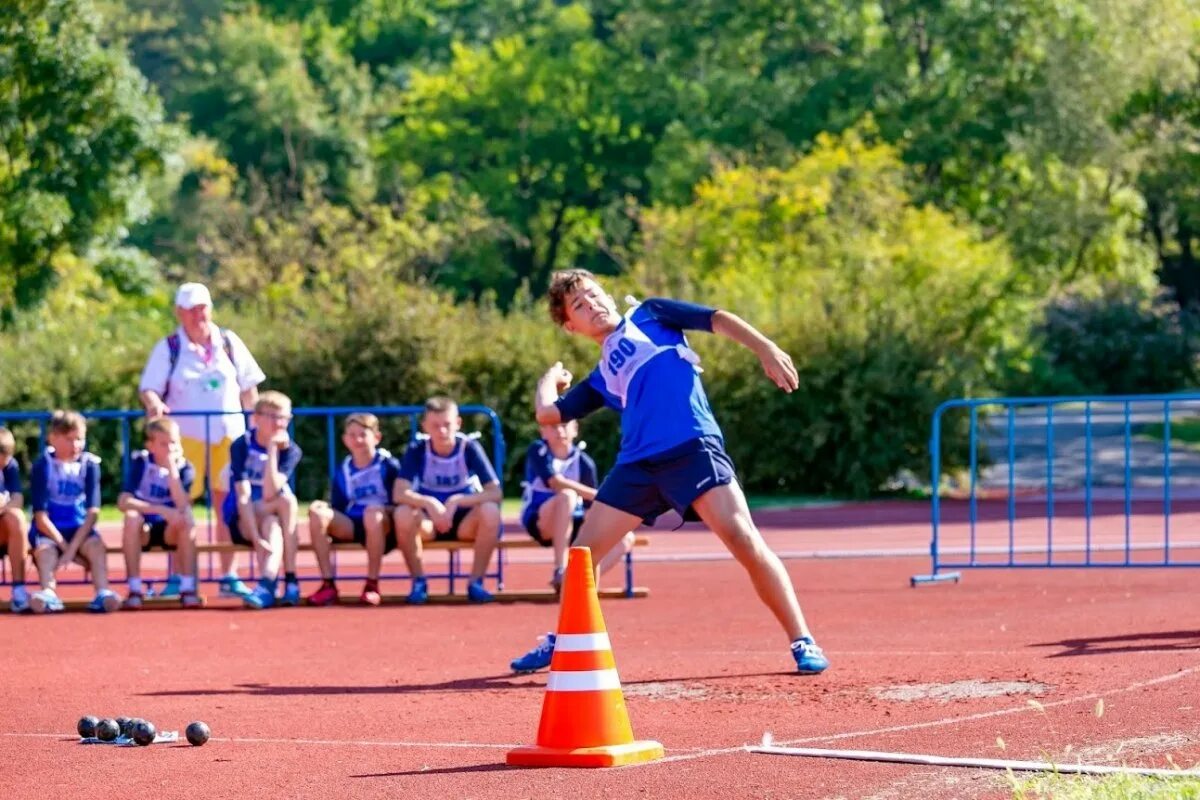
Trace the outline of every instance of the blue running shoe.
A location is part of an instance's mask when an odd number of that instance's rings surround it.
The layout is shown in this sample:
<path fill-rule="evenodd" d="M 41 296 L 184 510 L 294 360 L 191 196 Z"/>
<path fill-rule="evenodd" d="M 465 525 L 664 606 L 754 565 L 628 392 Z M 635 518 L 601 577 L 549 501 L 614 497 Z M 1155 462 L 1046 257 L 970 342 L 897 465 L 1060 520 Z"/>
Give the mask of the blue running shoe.
<path fill-rule="evenodd" d="M 821 649 L 812 638 L 805 636 L 792 642 L 791 648 L 797 667 L 797 671 L 801 674 L 819 674 L 828 668 L 830 662 Z"/>
<path fill-rule="evenodd" d="M 220 579 L 219 586 L 219 597 L 238 598 L 244 600 L 252 594 L 252 590 L 243 582 L 238 577 L 230 575 Z"/>
<path fill-rule="evenodd" d="M 516 673 L 531 673 L 549 666 L 552 659 L 556 638 L 555 633 L 548 633 L 539 637 L 537 645 L 526 654 L 510 662 L 511 669 Z"/>
<path fill-rule="evenodd" d="M 161 598 L 175 599 L 179 598 L 181 589 L 181 580 L 179 575 L 171 574 L 168 578 L 161 591 L 154 596 Z"/>
<path fill-rule="evenodd" d="M 121 604 L 119 596 L 113 590 L 105 589 L 98 592 L 91 602 L 87 605 L 87 611 L 95 613 L 106 613 L 118 610 Z"/>
<path fill-rule="evenodd" d="M 425 604 L 428 600 L 428 586 L 426 577 L 419 577 L 413 579 L 411 590 L 407 597 L 407 603 L 412 604 Z"/>
<path fill-rule="evenodd" d="M 296 581 L 290 581 L 285 583 L 285 587 L 281 601 L 281 604 L 287 606 L 295 606 L 299 605 L 301 598 L 300 584 Z"/>
<path fill-rule="evenodd" d="M 484 588 L 482 579 L 474 579 L 468 585 L 467 597 L 470 603 L 486 603 L 494 601 L 493 595 Z"/>
<path fill-rule="evenodd" d="M 11 613 L 25 613 L 30 611 L 30 597 L 24 585 L 14 587 L 10 603 L 10 609 Z"/>
<path fill-rule="evenodd" d="M 250 594 L 243 598 L 243 604 L 248 608 L 259 610 L 272 607 L 276 604 L 275 589 L 274 582 L 265 581 L 260 581 L 258 586 Z"/>

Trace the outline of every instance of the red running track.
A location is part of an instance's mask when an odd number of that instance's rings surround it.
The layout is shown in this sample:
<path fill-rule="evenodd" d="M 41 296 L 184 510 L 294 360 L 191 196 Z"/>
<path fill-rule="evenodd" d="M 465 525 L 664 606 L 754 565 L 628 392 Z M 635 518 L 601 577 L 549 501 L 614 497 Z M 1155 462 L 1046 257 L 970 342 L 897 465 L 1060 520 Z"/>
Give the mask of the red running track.
<path fill-rule="evenodd" d="M 9 796 L 69 796 L 242 797 L 580 797 L 1009 797 L 1003 774 L 975 770 L 766 756 L 743 751 L 770 730 L 777 744 L 1003 758 L 1190 767 L 1200 758 L 1200 618 L 1191 570 L 969 571 L 961 584 L 909 589 L 908 576 L 929 566 L 923 557 L 793 559 L 787 563 L 814 629 L 834 664 L 818 678 L 792 675 L 784 639 L 734 563 L 714 560 L 647 561 L 639 566 L 639 582 L 652 588 L 648 600 L 605 601 L 604 608 L 636 735 L 665 743 L 666 761 L 609 771 L 521 770 L 503 766 L 505 749 L 534 740 L 545 677 L 507 675 L 506 663 L 554 623 L 555 608 L 545 606 L 293 609 L 252 612 L 236 609 L 0 618 L 6 649 L 0 701 L 0 784 Z M 776 547 L 847 549 L 884 537 L 920 539 L 919 505 L 871 504 L 802 512 L 789 519 L 799 529 L 767 528 Z M 191 718 L 209 721 L 216 738 L 205 747 L 91 748 L 74 742 L 73 723 L 83 713 L 141 715 L 180 732 Z M 716 543 L 685 533 L 655 536 L 650 553 L 717 553 Z M 543 582 L 544 564 L 517 564 L 510 579 L 514 586 Z"/>

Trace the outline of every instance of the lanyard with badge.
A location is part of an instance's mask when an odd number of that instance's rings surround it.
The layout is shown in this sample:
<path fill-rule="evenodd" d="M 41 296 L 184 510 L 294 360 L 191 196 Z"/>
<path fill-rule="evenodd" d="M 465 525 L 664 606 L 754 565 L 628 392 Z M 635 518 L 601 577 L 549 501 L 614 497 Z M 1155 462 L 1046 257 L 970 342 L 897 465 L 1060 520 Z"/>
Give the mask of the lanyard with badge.
<path fill-rule="evenodd" d="M 203 345 L 204 351 L 203 355 L 204 371 L 201 376 L 202 389 L 208 393 L 220 392 L 226 379 L 225 374 L 220 368 L 217 358 L 219 349 L 214 346 L 211 338 Z"/>

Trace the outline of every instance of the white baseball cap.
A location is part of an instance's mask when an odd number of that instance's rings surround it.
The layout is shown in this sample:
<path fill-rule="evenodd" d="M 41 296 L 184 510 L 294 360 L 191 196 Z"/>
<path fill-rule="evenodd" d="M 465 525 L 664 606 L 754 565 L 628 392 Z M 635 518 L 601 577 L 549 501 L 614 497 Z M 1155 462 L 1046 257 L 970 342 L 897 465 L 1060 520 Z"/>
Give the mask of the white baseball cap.
<path fill-rule="evenodd" d="M 175 296 L 175 306 L 185 309 L 190 309 L 198 305 L 212 306 L 212 300 L 209 290 L 205 285 L 193 282 L 181 284 Z"/>

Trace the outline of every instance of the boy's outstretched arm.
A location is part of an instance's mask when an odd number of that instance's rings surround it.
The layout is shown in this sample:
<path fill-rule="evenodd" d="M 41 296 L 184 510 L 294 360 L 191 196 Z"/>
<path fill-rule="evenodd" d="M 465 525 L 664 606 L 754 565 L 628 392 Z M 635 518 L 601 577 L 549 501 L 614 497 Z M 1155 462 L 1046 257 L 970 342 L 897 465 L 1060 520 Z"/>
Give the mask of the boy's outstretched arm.
<path fill-rule="evenodd" d="M 537 420 L 540 425 L 557 425 L 562 421 L 561 412 L 555 403 L 559 398 L 559 394 L 571 384 L 572 374 L 559 362 L 555 362 L 539 380 L 537 386 L 535 396 L 535 411 Z"/>
<path fill-rule="evenodd" d="M 767 376 L 780 388 L 788 393 L 798 389 L 798 375 L 790 356 L 745 320 L 730 312 L 718 309 L 712 316 L 712 333 L 725 336 L 747 348 L 757 356 Z"/>

